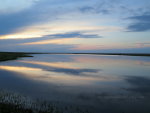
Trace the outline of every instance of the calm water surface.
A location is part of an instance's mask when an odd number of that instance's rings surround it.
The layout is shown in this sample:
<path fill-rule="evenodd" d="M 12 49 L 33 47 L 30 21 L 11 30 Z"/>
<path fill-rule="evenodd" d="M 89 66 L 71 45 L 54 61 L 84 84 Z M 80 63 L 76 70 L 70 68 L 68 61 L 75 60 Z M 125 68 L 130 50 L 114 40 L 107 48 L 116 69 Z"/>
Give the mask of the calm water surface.
<path fill-rule="evenodd" d="M 63 106 L 67 105 L 72 106 L 77 106 L 82 109 L 87 110 L 93 113 L 150 113 L 150 57 L 123 56 L 111 56 L 89 55 L 58 55 L 38 54 L 31 58 L 22 58 L 18 60 L 2 62 L 0 62 L 0 89 L 3 90 L 4 89 L 10 91 L 16 92 L 20 94 L 26 95 L 32 98 L 38 98 L 53 102 L 59 103 L 59 105 Z"/>

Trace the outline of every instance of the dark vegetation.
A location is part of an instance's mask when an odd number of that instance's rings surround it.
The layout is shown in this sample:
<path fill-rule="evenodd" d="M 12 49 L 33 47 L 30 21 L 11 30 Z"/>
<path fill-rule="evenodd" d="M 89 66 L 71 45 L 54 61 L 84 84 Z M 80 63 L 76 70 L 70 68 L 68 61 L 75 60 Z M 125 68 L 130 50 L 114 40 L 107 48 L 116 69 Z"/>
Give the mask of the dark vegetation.
<path fill-rule="evenodd" d="M 20 94 L 12 92 L 6 91 L 2 91 L 4 90 L 0 91 L 0 113 L 92 113 L 87 110 L 84 110 L 76 106 L 68 105 L 64 105 L 63 107 L 62 103 L 58 102 L 55 102 L 45 101 L 41 99 L 32 99 L 26 96 L 24 96 Z"/>
<path fill-rule="evenodd" d="M 0 61 L 14 60 L 19 58 L 22 57 L 32 57 L 32 56 L 26 53 L 23 53 L 19 52 L 21 53 L 17 52 L 19 53 L 15 52 L 0 52 Z"/>
<path fill-rule="evenodd" d="M 37 100 L 33 100 L 28 97 L 20 95 L 21 94 L 18 94 L 10 92 L 1 91 L 0 94 L 0 113 L 60 113 L 57 109 L 57 107 L 53 104 L 48 103 L 48 102 Z"/>
<path fill-rule="evenodd" d="M 5 103 L 1 103 L 0 106 L 0 113 L 34 113 L 34 111 L 33 110 L 28 108 L 29 109 L 25 108 L 24 108 L 18 105 L 10 104 Z M 39 112 L 35 112 L 38 113 L 53 113 L 51 112 L 37 111 Z"/>

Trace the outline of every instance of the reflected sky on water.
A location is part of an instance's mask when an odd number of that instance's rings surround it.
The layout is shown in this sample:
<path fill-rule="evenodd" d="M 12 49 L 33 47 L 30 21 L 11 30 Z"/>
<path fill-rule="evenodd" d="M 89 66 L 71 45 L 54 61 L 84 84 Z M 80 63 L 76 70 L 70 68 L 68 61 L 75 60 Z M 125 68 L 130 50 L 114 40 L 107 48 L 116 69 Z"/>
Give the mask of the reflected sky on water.
<path fill-rule="evenodd" d="M 148 108 L 150 97 L 150 57 L 123 56 L 119 56 L 81 55 L 66 55 L 38 54 L 31 58 L 23 58 L 16 60 L 12 61 L 0 62 L 0 89 L 10 90 L 25 95 L 35 98 L 40 98 L 45 99 L 51 101 L 58 101 L 62 103 L 84 106 L 89 109 L 89 105 L 93 112 L 110 112 L 106 109 L 109 105 L 111 112 L 129 112 L 133 112 L 134 107 L 142 106 L 146 112 L 150 109 Z M 137 112 L 143 111 L 143 108 L 138 108 Z M 134 99 L 134 105 L 130 101 Z M 102 108 L 98 106 L 103 105 Z M 120 106 L 119 108 L 116 106 Z"/>

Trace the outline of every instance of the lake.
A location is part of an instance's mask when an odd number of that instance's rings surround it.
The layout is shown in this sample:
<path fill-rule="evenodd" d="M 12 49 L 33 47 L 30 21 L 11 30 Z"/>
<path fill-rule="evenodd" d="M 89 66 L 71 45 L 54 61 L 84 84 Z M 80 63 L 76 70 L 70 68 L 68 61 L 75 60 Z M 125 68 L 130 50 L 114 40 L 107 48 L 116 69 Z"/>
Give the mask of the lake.
<path fill-rule="evenodd" d="M 43 100 L 49 101 L 54 103 L 61 108 L 68 106 L 68 113 L 78 112 L 75 111 L 76 108 L 86 111 L 92 113 L 149 113 L 150 111 L 150 57 L 132 56 L 91 55 L 84 55 L 62 54 L 35 54 L 31 57 L 21 58 L 17 60 L 2 62 L 0 62 L 0 89 L 15 92 L 19 94 L 27 96 L 33 99 L 37 98 Z"/>

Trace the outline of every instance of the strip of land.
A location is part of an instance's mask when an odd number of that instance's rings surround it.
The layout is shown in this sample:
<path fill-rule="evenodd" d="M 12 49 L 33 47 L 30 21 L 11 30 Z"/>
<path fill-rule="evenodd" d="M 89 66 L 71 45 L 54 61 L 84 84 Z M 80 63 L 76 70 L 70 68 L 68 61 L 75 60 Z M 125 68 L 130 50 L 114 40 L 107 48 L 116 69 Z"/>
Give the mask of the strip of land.
<path fill-rule="evenodd" d="M 150 54 L 150 53 L 29 53 L 32 54 L 83 54 L 87 55 L 85 54 L 90 55 L 116 55 L 129 56 L 148 56 L 149 58 Z"/>
<path fill-rule="evenodd" d="M 117 55 L 130 56 L 150 56 L 150 54 L 148 53 L 73 53 L 76 54 L 87 54 L 100 55 Z"/>
<path fill-rule="evenodd" d="M 148 53 L 39 53 L 27 52 L 29 53 L 21 52 L 0 52 L 0 61 L 15 60 L 22 57 L 34 57 L 30 55 L 33 54 L 74 54 L 79 55 L 77 54 L 82 54 L 87 55 L 85 54 L 90 55 L 116 55 L 131 56 L 143 56 L 150 57 L 150 54 Z"/>
<path fill-rule="evenodd" d="M 15 60 L 21 57 L 33 57 L 27 53 L 19 52 L 0 52 L 0 61 L 14 60 Z"/>

